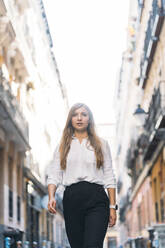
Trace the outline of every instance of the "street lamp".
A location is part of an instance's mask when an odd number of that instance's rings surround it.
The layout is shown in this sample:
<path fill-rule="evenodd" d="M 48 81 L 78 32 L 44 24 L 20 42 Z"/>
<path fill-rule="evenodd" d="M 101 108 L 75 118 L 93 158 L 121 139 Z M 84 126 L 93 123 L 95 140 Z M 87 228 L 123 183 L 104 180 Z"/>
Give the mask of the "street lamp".
<path fill-rule="evenodd" d="M 143 108 L 140 107 L 140 104 L 138 104 L 137 108 L 133 114 L 135 117 L 137 126 L 143 126 L 145 122 L 146 117 L 148 113 L 149 112 L 145 112 Z"/>
<path fill-rule="evenodd" d="M 148 112 L 145 112 L 143 108 L 140 107 L 140 104 L 138 104 L 137 108 L 133 114 L 136 120 L 136 126 L 142 129 L 142 131 L 144 130 L 144 126 L 146 118 L 148 114 Z M 165 140 L 165 130 L 164 126 L 163 128 L 158 127 L 160 123 L 161 118 L 157 123 L 150 138 L 154 136 L 156 132 L 156 136 L 158 140 Z"/>

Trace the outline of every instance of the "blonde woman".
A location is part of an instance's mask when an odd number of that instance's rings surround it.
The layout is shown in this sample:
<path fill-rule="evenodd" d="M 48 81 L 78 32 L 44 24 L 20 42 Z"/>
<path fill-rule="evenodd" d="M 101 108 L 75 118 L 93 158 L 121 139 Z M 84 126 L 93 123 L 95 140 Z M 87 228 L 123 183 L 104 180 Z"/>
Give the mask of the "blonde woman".
<path fill-rule="evenodd" d="M 53 163 L 51 164 L 48 176 L 48 191 L 49 195 L 48 210 L 55 215 L 56 211 L 55 193 L 57 188 L 60 184 L 63 184 L 65 188 L 63 198 L 63 202 L 64 216 L 66 231 L 71 248 L 102 248 L 104 239 L 107 230 L 108 222 L 110 227 L 114 226 L 116 222 L 116 212 L 117 208 L 116 201 L 116 180 L 113 172 L 111 154 L 108 142 L 98 137 L 95 130 L 93 115 L 89 107 L 81 103 L 76 103 L 71 109 L 68 116 L 61 141 L 55 150 Z M 104 189 L 107 189 L 108 195 L 106 193 Z"/>

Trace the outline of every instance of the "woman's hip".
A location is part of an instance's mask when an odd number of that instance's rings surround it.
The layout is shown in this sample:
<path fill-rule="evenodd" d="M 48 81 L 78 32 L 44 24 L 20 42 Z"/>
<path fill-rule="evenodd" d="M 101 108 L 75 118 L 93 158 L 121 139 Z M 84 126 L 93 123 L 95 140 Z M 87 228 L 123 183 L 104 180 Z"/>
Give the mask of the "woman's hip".
<path fill-rule="evenodd" d="M 90 204 L 94 204 L 94 205 L 99 202 L 103 202 L 107 204 L 105 205 L 109 204 L 109 199 L 104 189 L 103 185 L 98 184 L 85 181 L 80 181 L 80 182 L 72 184 L 71 185 L 66 187 L 64 192 L 63 199 L 63 205 L 68 207 L 75 208 L 79 207 L 83 208 L 91 206 L 90 205 Z"/>

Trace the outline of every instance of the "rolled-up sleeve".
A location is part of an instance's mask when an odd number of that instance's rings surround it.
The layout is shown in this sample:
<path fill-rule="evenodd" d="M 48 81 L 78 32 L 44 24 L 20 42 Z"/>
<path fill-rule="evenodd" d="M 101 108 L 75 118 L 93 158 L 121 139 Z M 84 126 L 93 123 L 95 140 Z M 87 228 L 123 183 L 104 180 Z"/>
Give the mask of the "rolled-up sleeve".
<path fill-rule="evenodd" d="M 104 162 L 103 166 L 104 182 L 104 188 L 116 188 L 116 179 L 114 171 L 112 164 L 112 158 L 110 149 L 109 145 L 107 141 L 105 141 L 104 144 L 103 148 Z"/>
<path fill-rule="evenodd" d="M 47 185 L 52 184 L 56 185 L 57 188 L 60 184 L 62 184 L 63 171 L 61 170 L 60 165 L 60 160 L 59 145 L 58 145 L 55 150 L 53 157 L 53 159 L 49 166 L 48 167 L 47 173 L 48 175 L 47 181 Z"/>

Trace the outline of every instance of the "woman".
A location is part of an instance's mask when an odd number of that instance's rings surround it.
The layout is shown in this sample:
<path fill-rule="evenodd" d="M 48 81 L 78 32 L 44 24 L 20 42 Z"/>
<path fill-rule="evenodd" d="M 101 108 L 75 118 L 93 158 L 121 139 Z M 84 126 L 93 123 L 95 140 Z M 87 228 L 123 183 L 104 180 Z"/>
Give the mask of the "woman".
<path fill-rule="evenodd" d="M 58 185 L 63 184 L 65 188 L 63 199 L 64 216 L 66 231 L 71 248 L 102 248 L 104 239 L 108 225 L 108 221 L 110 227 L 114 226 L 116 221 L 116 182 L 112 166 L 110 149 L 109 148 L 108 142 L 100 138 L 96 135 L 93 116 L 91 110 L 85 104 L 77 103 L 70 110 L 63 133 L 60 145 L 55 150 L 53 163 L 51 165 L 48 175 L 48 189 L 49 195 L 48 210 L 55 215 L 56 209 L 55 193 Z M 105 187 L 107 189 L 109 197 L 107 195 L 104 189 Z"/>

